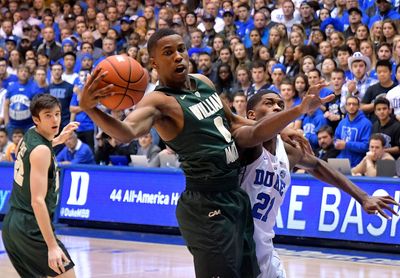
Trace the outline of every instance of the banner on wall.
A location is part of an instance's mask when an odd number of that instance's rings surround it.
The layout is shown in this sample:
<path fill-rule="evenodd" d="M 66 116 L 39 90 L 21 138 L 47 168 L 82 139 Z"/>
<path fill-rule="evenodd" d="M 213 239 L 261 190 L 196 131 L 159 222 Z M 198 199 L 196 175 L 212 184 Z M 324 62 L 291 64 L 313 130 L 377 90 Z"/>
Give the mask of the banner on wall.
<path fill-rule="evenodd" d="M 107 222 L 161 226 L 176 227 L 177 223 L 175 215 L 175 210 L 180 194 L 184 188 L 184 177 L 180 171 L 150 171 L 146 170 L 142 171 L 137 170 L 123 171 L 110 171 L 110 168 L 98 167 L 82 170 L 71 168 L 64 169 L 63 178 L 63 186 L 60 201 L 59 219 L 70 219 Z"/>
<path fill-rule="evenodd" d="M 126 167 L 82 166 L 68 166 L 62 170 L 61 190 L 59 202 L 59 219 L 66 220 L 98 221 L 103 222 L 173 227 L 177 227 L 175 212 L 179 196 L 184 189 L 185 178 L 180 170 L 145 169 L 141 170 Z M 328 239 L 400 245 L 400 218 L 387 212 L 393 217 L 390 221 L 380 216 L 366 214 L 358 203 L 347 194 L 333 187 L 315 180 L 306 175 L 294 175 L 277 218 L 277 223 L 275 229 L 276 234 L 290 236 Z M 400 179 L 378 178 L 351 178 L 370 195 L 392 195 L 398 203 L 400 200 Z M 11 193 L 13 169 L 11 164 L 8 166 L 0 165 L 0 214 L 5 214 L 8 207 L 7 203 Z M 400 208 L 394 205 L 394 210 L 400 213 Z"/>

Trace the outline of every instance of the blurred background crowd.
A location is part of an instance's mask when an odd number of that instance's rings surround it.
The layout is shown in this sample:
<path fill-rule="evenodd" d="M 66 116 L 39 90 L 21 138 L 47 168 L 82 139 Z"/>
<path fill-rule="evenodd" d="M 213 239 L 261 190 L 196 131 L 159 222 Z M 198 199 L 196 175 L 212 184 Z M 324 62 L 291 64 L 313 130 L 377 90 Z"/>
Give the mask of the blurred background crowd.
<path fill-rule="evenodd" d="M 184 38 L 190 59 L 190 73 L 203 73 L 212 80 L 220 96 L 236 114 L 246 117 L 247 99 L 264 90 L 273 90 L 283 98 L 286 109 L 297 106 L 310 86 L 324 80 L 330 85 L 321 91 L 321 95 L 335 94 L 336 98 L 316 111 L 299 118 L 290 125 L 304 133 L 318 157 L 325 160 L 336 158 L 348 159 L 353 175 L 377 176 L 377 163 L 384 159 L 395 164 L 400 155 L 400 64 L 399 1 L 383 0 L 275 0 L 169 0 L 88 0 L 84 1 L 2 0 L 0 6 L 0 161 L 13 161 L 16 143 L 33 124 L 29 110 L 30 99 L 37 93 L 48 93 L 57 97 L 62 103 L 62 129 L 70 121 L 80 121 L 80 128 L 64 145 L 56 150 L 59 163 L 73 163 L 112 165 L 133 165 L 143 157 L 147 158 L 138 164 L 154 167 L 179 167 L 178 157 L 164 145 L 154 130 L 150 133 L 128 144 L 124 144 L 102 132 L 79 107 L 79 98 L 87 76 L 97 64 L 108 56 L 124 53 L 135 59 L 149 72 L 149 83 L 146 93 L 151 92 L 156 86 L 158 78 L 156 70 L 151 67 L 146 46 L 148 38 L 159 28 L 172 28 Z M 123 120 L 130 111 L 108 111 L 115 117 Z"/>

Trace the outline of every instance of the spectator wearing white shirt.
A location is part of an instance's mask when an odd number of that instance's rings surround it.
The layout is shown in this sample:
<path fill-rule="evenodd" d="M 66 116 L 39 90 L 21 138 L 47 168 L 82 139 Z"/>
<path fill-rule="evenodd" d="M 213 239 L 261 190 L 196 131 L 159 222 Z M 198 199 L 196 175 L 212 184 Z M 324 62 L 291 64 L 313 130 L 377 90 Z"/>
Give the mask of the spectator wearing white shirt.
<path fill-rule="evenodd" d="M 393 112 L 397 120 L 400 121 L 400 65 L 399 63 L 396 67 L 396 78 L 399 83 L 399 85 L 388 91 L 388 92 L 386 95 L 386 99 L 388 99 L 393 110 Z"/>

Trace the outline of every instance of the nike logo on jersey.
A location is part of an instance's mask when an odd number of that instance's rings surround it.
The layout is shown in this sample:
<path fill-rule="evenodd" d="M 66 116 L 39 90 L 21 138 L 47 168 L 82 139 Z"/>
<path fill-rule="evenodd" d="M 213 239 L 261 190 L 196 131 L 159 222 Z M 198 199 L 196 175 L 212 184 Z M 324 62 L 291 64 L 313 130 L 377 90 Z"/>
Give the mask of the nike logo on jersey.
<path fill-rule="evenodd" d="M 186 96 L 187 95 L 184 95 L 180 96 L 181 99 L 184 100 Z"/>

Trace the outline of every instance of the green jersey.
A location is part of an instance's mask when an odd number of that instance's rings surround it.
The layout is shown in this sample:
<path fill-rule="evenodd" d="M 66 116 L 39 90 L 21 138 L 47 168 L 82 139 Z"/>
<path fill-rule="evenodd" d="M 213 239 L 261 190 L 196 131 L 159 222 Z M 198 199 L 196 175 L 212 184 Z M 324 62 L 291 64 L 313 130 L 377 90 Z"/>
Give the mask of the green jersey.
<path fill-rule="evenodd" d="M 31 205 L 30 174 L 31 170 L 30 155 L 35 148 L 40 145 L 45 145 L 50 149 L 52 154 L 50 167 L 49 167 L 47 176 L 48 180 L 48 187 L 45 199 L 46 205 L 50 216 L 52 216 L 57 203 L 59 184 L 58 174 L 52 143 L 41 135 L 33 128 L 30 128 L 25 134 L 18 150 L 17 157 L 14 167 L 14 177 L 13 188 L 10 200 L 11 207 L 28 213 L 33 214 L 33 209 Z"/>
<path fill-rule="evenodd" d="M 201 190 L 207 190 L 218 191 L 223 187 L 227 186 L 231 188 L 238 185 L 238 173 L 239 169 L 238 154 L 233 138 L 229 130 L 229 126 L 223 108 L 222 101 L 216 91 L 204 82 L 197 78 L 191 76 L 189 77 L 196 82 L 196 89 L 192 91 L 190 90 L 178 90 L 163 86 L 158 86 L 155 91 L 160 91 L 175 97 L 182 108 L 184 117 L 184 125 L 182 131 L 172 140 L 166 142 L 180 157 L 182 167 L 186 177 L 186 186 Z"/>

